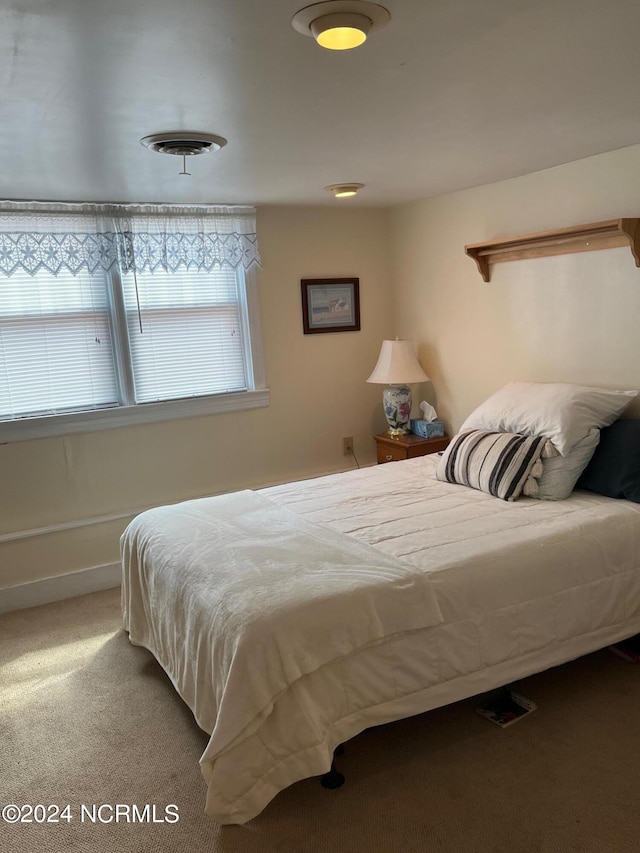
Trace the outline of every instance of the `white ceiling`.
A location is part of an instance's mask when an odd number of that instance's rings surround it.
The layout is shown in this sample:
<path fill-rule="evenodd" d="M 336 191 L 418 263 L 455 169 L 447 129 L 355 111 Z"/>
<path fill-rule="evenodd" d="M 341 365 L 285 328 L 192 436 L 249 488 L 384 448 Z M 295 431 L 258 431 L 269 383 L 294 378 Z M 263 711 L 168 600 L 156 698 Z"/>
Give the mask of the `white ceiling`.
<path fill-rule="evenodd" d="M 289 19 L 305 2 L 294 0 L 0 0 L 0 198 L 72 200 L 386 205 L 492 182 L 640 142 L 640 110 L 638 106 L 640 2 L 631 0 L 378 0 L 391 11 L 391 22 L 358 49 L 341 53 L 326 51 L 292 29 Z M 209 131 L 229 139 L 225 149 L 187 160 L 192 177 L 178 176 L 182 160 L 146 151 L 137 140 L 151 133 L 178 130 Z M 323 189 L 325 185 L 350 181 L 367 184 L 357 198 L 339 202 Z"/>

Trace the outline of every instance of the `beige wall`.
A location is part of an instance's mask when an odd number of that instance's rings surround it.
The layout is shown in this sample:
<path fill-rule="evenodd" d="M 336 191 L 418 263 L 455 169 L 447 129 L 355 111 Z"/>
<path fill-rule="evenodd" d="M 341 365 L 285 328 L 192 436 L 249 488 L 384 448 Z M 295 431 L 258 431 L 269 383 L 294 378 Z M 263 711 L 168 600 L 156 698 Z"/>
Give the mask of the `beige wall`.
<path fill-rule="evenodd" d="M 470 411 L 486 397 L 510 380 L 566 381 L 628 389 L 640 387 L 640 273 L 628 248 L 614 249 L 504 263 L 493 267 L 491 283 L 483 283 L 474 262 L 464 254 L 464 244 L 615 218 L 640 216 L 640 145 L 507 181 L 396 208 L 391 213 L 392 268 L 397 309 L 395 334 L 413 339 L 424 368 L 433 380 L 428 396 L 453 431 Z"/>
<path fill-rule="evenodd" d="M 394 331 L 390 288 L 387 214 L 382 211 L 345 208 L 266 207 L 258 210 L 258 233 L 263 262 L 259 285 L 267 380 L 272 395 L 269 408 L 0 445 L 0 588 L 118 561 L 118 538 L 129 518 L 111 518 L 145 507 L 208 494 L 273 483 L 348 468 L 352 463 L 341 452 L 341 436 L 353 435 L 360 463 L 373 463 L 375 454 L 371 431 L 383 428 L 380 389 L 365 382 L 376 360 L 381 340 Z M 299 283 L 301 277 L 359 276 L 360 280 L 362 332 L 303 336 Z"/>

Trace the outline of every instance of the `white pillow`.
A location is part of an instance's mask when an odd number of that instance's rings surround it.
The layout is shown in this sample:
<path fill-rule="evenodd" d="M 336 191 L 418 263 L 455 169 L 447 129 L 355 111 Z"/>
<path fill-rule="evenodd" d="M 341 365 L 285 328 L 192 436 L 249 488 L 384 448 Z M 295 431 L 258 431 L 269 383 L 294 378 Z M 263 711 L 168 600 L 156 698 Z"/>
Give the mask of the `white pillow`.
<path fill-rule="evenodd" d="M 591 429 L 604 427 L 614 423 L 638 392 L 602 389 L 563 383 L 512 382 L 490 397 L 470 414 L 460 428 L 460 432 L 475 430 L 503 431 L 528 435 L 541 435 L 549 438 L 562 456 L 566 456 L 576 443 L 587 436 Z"/>
<path fill-rule="evenodd" d="M 556 456 L 543 459 L 543 472 L 538 481 L 538 491 L 535 496 L 542 500 L 563 500 L 571 494 L 581 474 L 591 459 L 600 440 L 600 429 L 591 429 L 587 436 L 576 443 L 566 456 Z"/>

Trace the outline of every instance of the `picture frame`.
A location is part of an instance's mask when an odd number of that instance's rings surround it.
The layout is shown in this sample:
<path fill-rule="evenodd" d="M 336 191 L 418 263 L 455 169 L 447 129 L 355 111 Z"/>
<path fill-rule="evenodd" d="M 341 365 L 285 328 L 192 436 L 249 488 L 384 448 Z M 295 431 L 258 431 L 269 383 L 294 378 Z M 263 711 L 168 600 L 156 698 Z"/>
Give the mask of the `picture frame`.
<path fill-rule="evenodd" d="M 330 333 L 337 332 L 360 331 L 359 278 L 350 278 L 301 279 L 302 313 L 304 334 Z"/>

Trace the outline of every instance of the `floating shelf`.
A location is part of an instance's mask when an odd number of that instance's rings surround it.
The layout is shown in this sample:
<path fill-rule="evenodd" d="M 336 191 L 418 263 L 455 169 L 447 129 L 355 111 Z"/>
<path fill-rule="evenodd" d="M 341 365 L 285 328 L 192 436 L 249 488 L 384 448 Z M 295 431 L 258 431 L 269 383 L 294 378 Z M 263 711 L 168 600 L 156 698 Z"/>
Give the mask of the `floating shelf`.
<path fill-rule="evenodd" d="M 475 260 L 484 282 L 490 281 L 491 266 L 496 263 L 569 253 L 573 253 L 625 246 L 629 246 L 635 260 L 636 266 L 640 268 L 640 218 L 623 218 L 526 235 L 518 237 L 475 244 L 465 246 L 465 253 Z"/>

